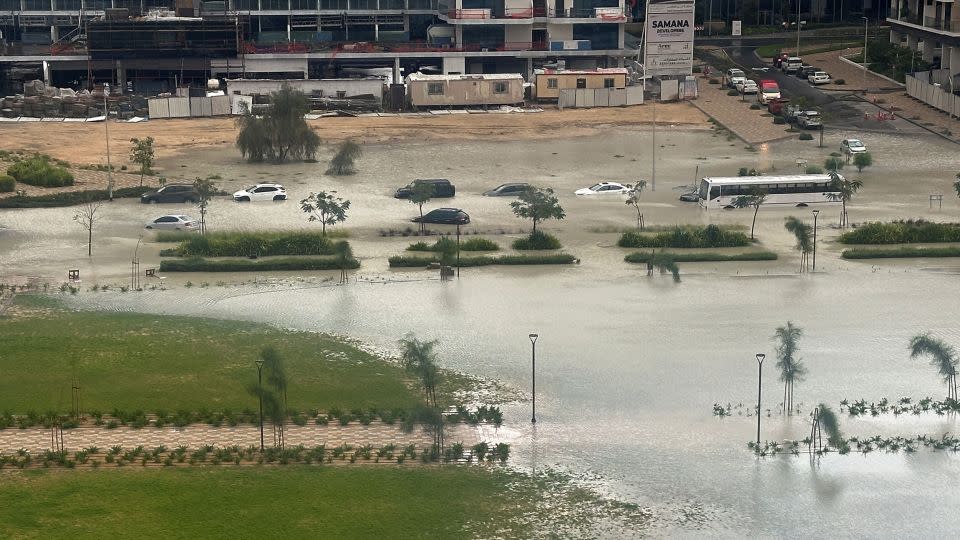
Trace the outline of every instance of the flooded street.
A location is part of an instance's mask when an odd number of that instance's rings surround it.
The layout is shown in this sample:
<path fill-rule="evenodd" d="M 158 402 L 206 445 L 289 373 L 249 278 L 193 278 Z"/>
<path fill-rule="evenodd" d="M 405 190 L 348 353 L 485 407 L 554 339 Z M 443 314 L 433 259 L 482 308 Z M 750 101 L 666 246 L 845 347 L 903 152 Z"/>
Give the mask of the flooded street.
<path fill-rule="evenodd" d="M 756 229 L 762 246 L 781 256 L 775 262 L 681 264 L 682 283 L 621 262 L 626 251 L 615 247 L 618 229 L 635 224 L 635 212 L 620 200 L 577 200 L 571 192 L 599 180 L 631 181 L 649 177 L 650 137 L 644 131 L 624 131 L 617 136 L 516 144 L 489 142 L 369 146 L 356 176 L 334 179 L 319 176 L 324 164 L 245 165 L 233 151 L 200 152 L 183 166 L 183 178 L 219 172 L 231 190 L 262 179 L 285 182 L 293 200 L 281 204 L 243 205 L 217 200 L 211 207 L 211 229 L 310 228 L 295 202 L 311 191 L 333 189 L 353 202 L 347 228 L 362 266 L 356 282 L 340 287 L 319 282 L 331 273 L 263 274 L 255 284 L 183 288 L 185 280 L 247 282 L 255 276 L 196 274 L 167 277 L 168 291 L 82 293 L 65 298 L 76 307 L 249 320 L 289 328 L 346 335 L 388 349 L 407 333 L 439 341 L 441 365 L 530 391 L 530 332 L 537 332 L 537 425 L 530 427 L 530 402 L 506 404 L 503 436 L 513 444 L 513 463 L 525 469 L 561 468 L 608 493 L 654 510 L 654 535 L 743 537 L 947 537 L 959 530 L 960 456 L 928 450 L 896 454 L 754 457 L 745 444 L 756 436 L 756 418 L 744 416 L 757 398 L 757 352 L 768 355 L 763 372 L 763 439 L 802 439 L 810 432 L 808 413 L 821 401 L 837 410 L 841 400 L 945 397 L 945 386 L 926 361 L 909 359 L 908 339 L 926 330 L 959 347 L 957 259 L 906 260 L 880 263 L 842 261 L 835 243 L 838 206 L 824 206 L 816 275 L 796 275 L 797 255 L 782 222 L 787 215 L 810 216 L 810 208 L 762 207 Z M 416 207 L 389 197 L 393 189 L 417 177 L 448 177 L 458 185 L 457 198 L 430 206 L 459 206 L 472 214 L 472 226 L 504 245 L 529 225 L 511 216 L 506 200 L 483 198 L 478 193 L 504 181 L 527 181 L 556 188 L 569 217 L 544 225 L 583 263 L 563 268 L 464 269 L 460 281 L 440 282 L 432 272 L 386 270 L 386 258 L 402 251 L 412 238 L 381 238 L 379 229 L 407 227 Z M 123 283 L 142 223 L 155 214 L 194 210 L 118 200 L 107 207 L 92 260 L 85 257 L 84 233 L 71 219 L 73 208 L 0 212 L 0 277 L 42 276 L 59 282 L 70 268 L 80 268 L 85 283 Z M 792 174 L 799 158 L 818 165 L 847 133 L 830 132 L 827 148 L 792 140 L 744 151 L 742 143 L 704 132 L 665 129 L 658 136 L 657 187 L 642 196 L 647 224 L 702 223 L 750 225 L 750 211 L 705 211 L 676 199 L 695 175 L 735 175 L 740 166 Z M 852 222 L 915 217 L 957 222 L 960 210 L 949 184 L 960 165 L 960 152 L 935 137 L 864 134 L 876 164 L 862 173 L 865 185 L 848 209 Z M 776 412 L 782 396 L 771 335 L 789 320 L 804 329 L 800 354 L 810 372 L 794 391 L 803 414 L 788 418 Z M 855 419 L 839 415 L 845 436 L 957 434 L 960 419 L 930 415 Z M 139 253 L 144 267 L 156 266 L 160 245 L 146 240 Z M 721 419 L 711 416 L 713 403 L 743 405 L 743 414 Z M 944 193 L 943 209 L 928 209 L 931 193 Z"/>

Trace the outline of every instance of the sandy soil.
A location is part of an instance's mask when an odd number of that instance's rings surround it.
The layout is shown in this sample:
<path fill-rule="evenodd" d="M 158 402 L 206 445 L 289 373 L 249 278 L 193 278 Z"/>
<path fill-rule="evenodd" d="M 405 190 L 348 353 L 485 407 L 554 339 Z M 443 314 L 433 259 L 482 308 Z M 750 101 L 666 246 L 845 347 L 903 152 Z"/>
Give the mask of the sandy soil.
<path fill-rule="evenodd" d="M 335 142 L 351 137 L 363 143 L 397 142 L 407 140 L 426 141 L 473 140 L 489 141 L 579 137 L 598 134 L 609 129 L 644 125 L 652 122 L 652 106 L 635 106 L 623 108 L 576 110 L 546 110 L 540 113 L 482 114 L 459 114 L 424 117 L 399 117 L 327 118 L 311 121 L 311 126 L 318 131 L 324 141 Z M 182 150 L 232 145 L 236 136 L 235 120 L 228 118 L 170 119 L 131 124 L 113 122 L 109 126 L 114 165 L 127 163 L 130 138 L 151 136 L 156 139 L 155 147 L 158 157 L 171 156 Z M 11 150 L 21 149 L 42 152 L 75 164 L 105 163 L 106 148 L 103 124 L 67 123 L 0 124 L 0 148 Z M 688 104 L 663 104 L 657 108 L 657 123 L 705 127 L 709 125 L 705 115 Z"/>

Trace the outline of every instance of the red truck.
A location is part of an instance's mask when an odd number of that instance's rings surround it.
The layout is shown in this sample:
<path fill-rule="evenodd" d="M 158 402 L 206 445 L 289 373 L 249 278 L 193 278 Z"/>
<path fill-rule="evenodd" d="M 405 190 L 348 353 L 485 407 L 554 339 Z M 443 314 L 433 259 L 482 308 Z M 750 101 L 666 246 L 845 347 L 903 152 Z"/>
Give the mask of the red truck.
<path fill-rule="evenodd" d="M 767 79 L 768 80 L 761 80 L 759 84 L 758 100 L 762 104 L 767 104 L 772 100 L 781 98 L 781 93 L 778 85 L 776 81 Z"/>

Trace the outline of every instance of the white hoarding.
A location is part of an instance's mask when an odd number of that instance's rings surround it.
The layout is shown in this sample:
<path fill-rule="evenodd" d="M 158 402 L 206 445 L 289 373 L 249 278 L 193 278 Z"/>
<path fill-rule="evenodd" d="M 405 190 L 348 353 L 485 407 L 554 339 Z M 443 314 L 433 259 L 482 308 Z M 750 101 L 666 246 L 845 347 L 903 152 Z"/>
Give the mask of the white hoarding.
<path fill-rule="evenodd" d="M 738 20 L 734 20 L 732 23 L 732 36 L 742 36 L 742 21 Z"/>
<path fill-rule="evenodd" d="M 692 74 L 694 31 L 694 2 L 690 0 L 648 0 L 644 35 L 645 49 L 645 74 L 651 76 L 686 75 Z"/>
<path fill-rule="evenodd" d="M 692 42 L 694 35 L 693 12 L 692 10 L 688 13 L 650 13 L 647 25 L 647 43 L 673 42 Z"/>

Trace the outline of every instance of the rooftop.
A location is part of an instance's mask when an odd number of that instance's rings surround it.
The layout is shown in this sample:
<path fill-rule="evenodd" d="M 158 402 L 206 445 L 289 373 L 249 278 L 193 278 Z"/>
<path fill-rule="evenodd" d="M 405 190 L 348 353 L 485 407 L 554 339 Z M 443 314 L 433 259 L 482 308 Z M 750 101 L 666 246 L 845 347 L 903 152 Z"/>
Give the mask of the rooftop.
<path fill-rule="evenodd" d="M 500 80 L 509 79 L 522 80 L 522 76 L 518 73 L 498 74 L 451 74 L 435 75 L 425 74 L 418 72 L 407 75 L 407 79 L 415 81 L 445 81 L 468 80 Z"/>
<path fill-rule="evenodd" d="M 598 68 L 593 70 L 567 70 L 545 69 L 535 70 L 536 74 L 576 75 L 619 74 L 623 74 L 625 75 L 629 73 L 626 68 Z"/>

